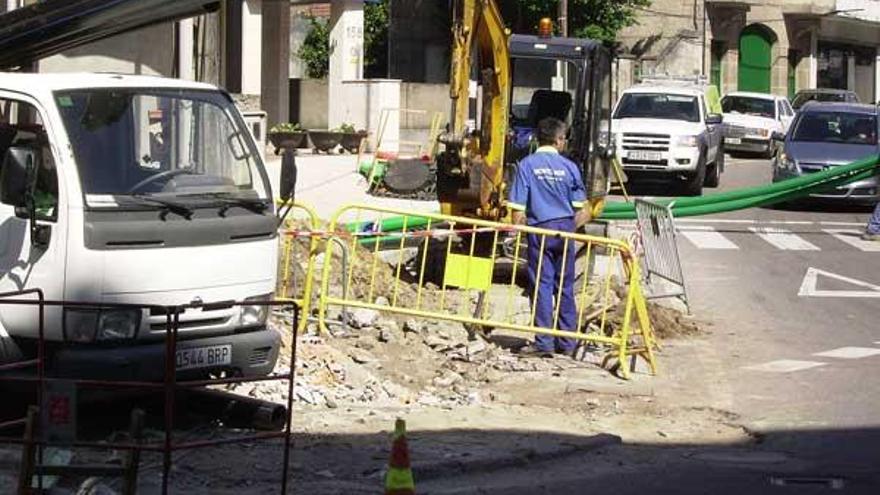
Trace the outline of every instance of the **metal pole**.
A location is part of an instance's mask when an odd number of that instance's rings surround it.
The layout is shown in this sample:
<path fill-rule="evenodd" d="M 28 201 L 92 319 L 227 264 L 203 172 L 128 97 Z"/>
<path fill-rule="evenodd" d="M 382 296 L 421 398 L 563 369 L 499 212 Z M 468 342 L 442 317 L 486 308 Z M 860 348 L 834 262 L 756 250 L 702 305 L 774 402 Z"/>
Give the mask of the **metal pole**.
<path fill-rule="evenodd" d="M 701 75 L 705 77 L 707 73 L 707 10 L 705 0 L 703 0 L 702 5 L 702 58 Z"/>
<path fill-rule="evenodd" d="M 560 27 L 560 32 L 562 37 L 568 37 L 568 4 L 568 0 L 560 0 L 559 4 L 558 13 L 558 20 Z"/>

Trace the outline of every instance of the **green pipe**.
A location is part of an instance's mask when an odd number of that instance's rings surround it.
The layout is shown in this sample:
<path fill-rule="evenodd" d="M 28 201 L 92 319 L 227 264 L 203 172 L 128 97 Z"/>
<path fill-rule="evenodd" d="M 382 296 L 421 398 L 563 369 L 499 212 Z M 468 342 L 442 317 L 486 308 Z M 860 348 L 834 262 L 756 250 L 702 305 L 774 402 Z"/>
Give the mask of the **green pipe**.
<path fill-rule="evenodd" d="M 827 170 L 790 179 L 772 184 L 740 189 L 698 197 L 673 198 L 658 200 L 658 204 L 668 204 L 674 201 L 676 207 L 688 207 L 739 199 L 784 191 L 804 186 L 813 186 L 828 179 L 832 179 L 851 174 L 874 169 L 880 157 L 873 155 L 846 165 L 831 168 Z M 603 211 L 609 212 L 628 211 L 634 208 L 633 203 L 608 203 Z M 849 178 L 849 182 L 854 180 Z"/>

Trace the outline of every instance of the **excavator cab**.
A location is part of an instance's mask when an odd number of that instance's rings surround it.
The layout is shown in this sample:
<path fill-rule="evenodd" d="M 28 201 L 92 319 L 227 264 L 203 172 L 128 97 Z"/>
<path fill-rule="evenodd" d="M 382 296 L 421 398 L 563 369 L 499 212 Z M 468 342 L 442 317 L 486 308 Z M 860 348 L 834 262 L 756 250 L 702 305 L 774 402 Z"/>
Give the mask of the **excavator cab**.
<path fill-rule="evenodd" d="M 569 124 L 569 142 L 565 154 L 581 167 L 590 198 L 599 199 L 605 196 L 613 150 L 610 140 L 610 117 L 612 102 L 611 81 L 611 58 L 607 49 L 599 43 L 588 39 L 554 38 L 523 35 L 512 35 L 510 41 L 511 75 L 509 136 L 505 157 L 507 177 L 512 177 L 517 163 L 536 148 L 535 131 L 538 121 L 551 116 Z"/>

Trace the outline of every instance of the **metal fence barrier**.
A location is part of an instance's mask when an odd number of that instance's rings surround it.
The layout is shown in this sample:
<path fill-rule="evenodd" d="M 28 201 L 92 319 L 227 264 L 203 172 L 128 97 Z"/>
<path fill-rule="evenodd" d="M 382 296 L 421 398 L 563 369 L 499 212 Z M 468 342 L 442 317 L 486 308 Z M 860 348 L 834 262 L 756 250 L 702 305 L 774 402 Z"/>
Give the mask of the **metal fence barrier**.
<path fill-rule="evenodd" d="M 675 297 L 680 299 L 690 311 L 686 282 L 682 268 L 678 248 L 672 205 L 664 206 L 646 200 L 636 199 L 635 204 L 637 219 L 637 226 L 642 249 L 644 255 L 646 284 L 652 284 L 652 277 L 656 276 L 674 286 L 674 291 L 648 295 L 648 299 L 658 299 L 670 297 Z"/>
<path fill-rule="evenodd" d="M 292 338 L 289 351 L 290 368 L 288 372 L 254 377 L 233 377 L 193 380 L 179 380 L 176 359 L 179 339 L 180 317 L 187 310 L 206 310 L 247 306 L 286 307 L 292 309 L 291 336 L 298 324 L 300 309 L 295 303 L 276 301 L 223 302 L 172 306 L 102 303 L 46 300 L 40 289 L 0 294 L 0 307 L 14 306 L 35 307 L 37 329 L 36 358 L 0 366 L 0 383 L 34 383 L 38 408 L 52 411 L 35 415 L 29 413 L 30 418 L 12 419 L 0 423 L 0 432 L 19 429 L 32 424 L 35 416 L 37 435 L 16 436 L 8 433 L 0 437 L 0 443 L 22 444 L 26 451 L 35 453 L 41 465 L 44 447 L 54 446 L 70 448 L 147 452 L 157 452 L 163 454 L 162 471 L 162 495 L 169 493 L 169 476 L 173 461 L 172 455 L 175 451 L 280 438 L 284 440 L 284 446 L 279 493 L 287 493 L 290 453 L 292 411 L 296 362 L 297 338 Z M 165 330 L 162 381 L 109 380 L 50 376 L 47 369 L 47 343 L 45 339 L 46 312 L 56 308 L 73 308 L 98 310 L 115 309 L 141 310 L 165 318 Z M 281 430 L 250 433 L 221 438 L 191 439 L 184 441 L 174 441 L 176 392 L 201 389 L 208 386 L 281 380 L 288 383 L 287 411 Z M 60 408 L 50 400 L 52 387 L 60 386 L 77 389 L 128 390 L 153 391 L 164 395 L 163 441 L 150 442 L 126 441 L 120 442 L 90 441 L 77 439 L 75 429 L 60 435 L 46 434 L 52 424 L 65 424 L 62 418 L 57 418 Z M 34 471 L 22 468 L 23 476 L 35 475 L 40 486 L 45 475 L 70 473 L 80 475 L 87 473 L 90 466 L 44 466 Z M 20 482 L 21 492 L 30 493 L 30 482 L 26 479 Z M 43 487 L 37 486 L 40 493 Z"/>
<path fill-rule="evenodd" d="M 622 377 L 629 378 L 628 358 L 643 357 L 653 373 L 657 373 L 654 353 L 655 341 L 642 291 L 639 265 L 627 243 L 606 238 L 436 214 L 419 213 L 419 230 L 408 228 L 412 212 L 364 205 L 350 205 L 338 210 L 329 224 L 328 235 L 340 236 L 349 247 L 349 260 L 345 270 L 340 270 L 337 251 L 328 245 L 323 258 L 319 312 L 319 320 L 326 321 L 329 307 L 345 306 L 419 318 L 460 322 L 474 328 L 493 328 L 576 339 L 581 344 L 592 343 L 606 351 L 603 366 L 616 358 Z M 560 270 L 556 281 L 541 280 L 542 266 L 545 262 L 572 269 Z M 402 229 L 392 232 L 380 231 L 385 219 L 404 215 Z M 372 231 L 350 232 L 342 227 L 353 221 L 357 225 L 373 225 Z M 537 260 L 532 266 L 531 282 L 522 282 L 529 271 L 527 251 Z M 541 323 L 537 308 L 552 308 L 551 316 Z M 598 254 L 605 262 L 592 264 L 587 261 Z M 392 254 L 380 262 L 380 252 L 390 249 Z M 344 284 L 347 291 L 337 289 Z"/>
<path fill-rule="evenodd" d="M 299 203 L 291 204 L 278 200 L 278 208 L 291 208 L 280 230 L 280 252 L 278 284 L 275 296 L 275 300 L 296 303 L 301 309 L 303 316 L 296 331 L 303 331 L 307 325 L 312 306 L 315 259 L 321 248 L 320 218 L 312 207 Z"/>

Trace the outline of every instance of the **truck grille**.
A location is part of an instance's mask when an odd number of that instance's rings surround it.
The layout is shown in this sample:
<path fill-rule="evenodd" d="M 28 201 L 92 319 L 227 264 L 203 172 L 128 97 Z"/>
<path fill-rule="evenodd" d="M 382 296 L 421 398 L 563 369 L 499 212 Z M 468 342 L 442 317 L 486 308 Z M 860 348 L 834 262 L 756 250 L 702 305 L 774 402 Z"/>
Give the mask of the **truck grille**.
<path fill-rule="evenodd" d="M 638 166 L 652 168 L 661 168 L 667 166 L 667 160 L 664 154 L 669 152 L 670 147 L 671 135 L 659 134 L 637 133 L 624 133 L 622 137 L 622 153 L 621 160 L 624 165 Z"/>
<path fill-rule="evenodd" d="M 634 150 L 655 151 L 668 152 L 670 144 L 670 136 L 661 134 L 628 133 L 624 133 L 622 140 L 623 149 L 626 151 Z"/>
<path fill-rule="evenodd" d="M 202 308 L 186 308 L 178 317 L 178 330 L 183 333 L 206 331 L 214 331 L 227 327 L 231 329 L 234 324 L 234 320 L 238 315 L 238 308 L 231 305 L 221 307 L 214 307 L 209 310 Z M 154 334 L 164 334 L 167 327 L 166 316 L 157 310 L 151 310 L 148 320 L 150 331 Z"/>

